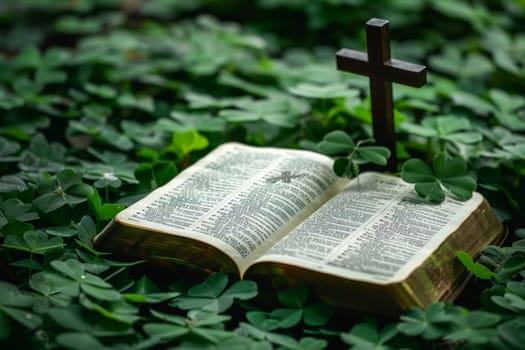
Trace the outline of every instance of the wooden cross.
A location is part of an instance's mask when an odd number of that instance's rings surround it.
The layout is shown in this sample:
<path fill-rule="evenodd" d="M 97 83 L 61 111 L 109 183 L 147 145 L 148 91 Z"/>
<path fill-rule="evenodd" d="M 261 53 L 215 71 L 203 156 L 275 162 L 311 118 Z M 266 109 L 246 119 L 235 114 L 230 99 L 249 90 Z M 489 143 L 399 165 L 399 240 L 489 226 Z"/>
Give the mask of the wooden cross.
<path fill-rule="evenodd" d="M 336 53 L 337 69 L 368 76 L 370 83 L 371 108 L 373 123 L 373 131 L 377 144 L 389 148 L 391 153 L 387 166 L 387 170 L 395 172 L 397 168 L 397 160 L 395 142 L 395 135 L 393 115 L 392 82 L 399 83 L 415 87 L 420 87 L 426 83 L 426 67 L 402 61 L 391 59 L 390 50 L 388 20 L 372 18 L 366 24 L 366 38 L 368 50 L 368 54 L 348 49 L 342 49 Z"/>

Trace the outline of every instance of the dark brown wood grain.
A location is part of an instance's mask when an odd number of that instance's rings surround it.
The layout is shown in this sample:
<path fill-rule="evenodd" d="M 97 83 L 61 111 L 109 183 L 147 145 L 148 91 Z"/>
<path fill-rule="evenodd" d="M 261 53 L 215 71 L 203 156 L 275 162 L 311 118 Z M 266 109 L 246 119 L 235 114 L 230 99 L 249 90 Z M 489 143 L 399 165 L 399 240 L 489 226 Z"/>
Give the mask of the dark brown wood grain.
<path fill-rule="evenodd" d="M 386 169 L 390 171 L 397 171 L 397 160 L 395 144 L 395 133 L 393 113 L 392 82 L 415 87 L 420 87 L 426 83 L 426 67 L 424 66 L 403 61 L 391 59 L 388 20 L 372 18 L 366 24 L 366 34 L 368 53 L 361 52 L 349 49 L 342 49 L 337 52 L 336 57 L 337 69 L 358 74 L 368 76 L 370 81 L 371 113 L 372 111 L 374 137 L 378 145 L 384 146 L 390 149 L 391 153 Z"/>

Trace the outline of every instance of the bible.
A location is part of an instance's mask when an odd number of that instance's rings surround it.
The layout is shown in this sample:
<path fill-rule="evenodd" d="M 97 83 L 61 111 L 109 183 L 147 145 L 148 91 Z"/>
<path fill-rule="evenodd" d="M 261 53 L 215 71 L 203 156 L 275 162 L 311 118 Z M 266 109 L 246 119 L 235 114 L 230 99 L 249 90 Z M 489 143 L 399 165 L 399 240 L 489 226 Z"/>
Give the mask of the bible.
<path fill-rule="evenodd" d="M 418 197 L 412 186 L 397 177 L 374 172 L 364 172 L 352 180 L 337 178 L 332 171 L 333 159 L 310 151 L 255 147 L 234 143 L 225 143 L 183 171 L 168 183 L 120 212 L 94 239 L 95 247 L 128 258 L 138 258 L 177 265 L 208 272 L 221 271 L 238 277 L 270 282 L 277 287 L 304 284 L 312 288 L 319 297 L 331 303 L 363 311 L 390 314 L 397 313 L 411 306 L 424 306 L 434 302 L 453 298 L 460 289 L 466 270 L 455 256 L 456 251 L 463 250 L 476 258 L 486 245 L 500 241 L 504 235 L 504 228 L 485 199 L 476 191 L 472 198 L 463 202 L 448 198 L 442 204 L 431 204 Z"/>

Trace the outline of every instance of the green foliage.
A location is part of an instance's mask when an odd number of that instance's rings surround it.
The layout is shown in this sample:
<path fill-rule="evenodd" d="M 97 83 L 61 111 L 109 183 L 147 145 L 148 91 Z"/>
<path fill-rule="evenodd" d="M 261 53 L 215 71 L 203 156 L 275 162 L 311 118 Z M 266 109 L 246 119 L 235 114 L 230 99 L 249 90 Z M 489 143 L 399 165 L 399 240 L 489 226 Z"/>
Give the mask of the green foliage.
<path fill-rule="evenodd" d="M 42 319 L 39 315 L 32 312 L 30 308 L 34 305 L 35 301 L 30 295 L 20 292 L 18 287 L 0 280 L 0 339 L 5 339 L 9 337 L 13 326 L 12 321 L 14 321 L 32 330 L 37 328 L 43 323 Z"/>
<path fill-rule="evenodd" d="M 478 278 L 483 279 L 489 279 L 497 274 L 493 272 L 494 271 L 489 270 L 486 266 L 479 263 L 474 262 L 471 256 L 467 253 L 463 251 L 456 252 L 456 256 L 468 270 Z"/>
<path fill-rule="evenodd" d="M 347 344 L 352 345 L 352 349 L 369 349 L 390 350 L 395 348 L 385 344 L 397 335 L 398 332 L 394 324 L 390 324 L 380 331 L 378 331 L 376 322 L 373 320 L 366 320 L 357 324 L 347 333 L 341 333 L 342 340 Z"/>
<path fill-rule="evenodd" d="M 220 313 L 225 311 L 231 307 L 235 299 L 242 300 L 251 299 L 257 295 L 257 285 L 252 281 L 247 280 L 239 281 L 235 283 L 227 289 L 225 289 L 228 283 L 228 278 L 226 274 L 222 273 L 215 273 L 209 277 L 202 283 L 196 285 L 189 289 L 186 294 L 173 300 L 172 304 L 184 310 L 193 309 L 200 309 L 211 312 Z"/>
<path fill-rule="evenodd" d="M 37 192 L 41 195 L 34 199 L 33 205 L 39 210 L 44 213 L 48 213 L 58 209 L 65 205 L 73 206 L 86 201 L 89 196 L 93 194 L 93 190 L 89 185 L 81 183 L 82 174 L 69 169 L 63 169 L 55 176 L 49 179 L 46 179 L 37 185 Z"/>
<path fill-rule="evenodd" d="M 525 216 L 525 100 L 523 96 L 525 70 L 524 1 L 391 0 L 378 2 L 352 0 L 164 1 L 101 1 L 4 0 L 0 2 L 0 268 L 0 348 L 141 349 L 316 349 L 335 348 L 416 349 L 434 348 L 437 342 L 451 342 L 465 349 L 521 349 L 525 340 L 525 234 L 522 228 Z M 334 170 L 340 176 L 355 178 L 363 164 L 385 165 L 390 152 L 372 144 L 370 104 L 367 78 L 336 71 L 333 56 L 339 48 L 365 49 L 364 23 L 371 17 L 388 18 L 391 26 L 392 57 L 428 65 L 430 82 L 419 90 L 394 83 L 395 119 L 398 157 L 404 161 L 401 176 L 422 196 L 439 203 L 448 195 L 462 200 L 470 197 L 476 185 L 514 233 L 506 247 L 487 246 L 478 263 L 461 251 L 456 256 L 476 277 L 458 305 L 439 303 L 423 308 L 412 308 L 387 326 L 382 318 L 361 320 L 350 311 L 334 309 L 316 299 L 305 286 L 283 290 L 274 295 L 265 294 L 251 281 L 232 282 L 221 272 L 201 281 L 176 272 L 160 276 L 139 261 L 125 262 L 93 248 L 92 238 L 121 210 L 161 186 L 222 142 L 234 141 L 263 146 L 303 147 L 335 157 Z"/>
<path fill-rule="evenodd" d="M 418 195 L 432 202 L 441 203 L 445 198 L 446 193 L 445 188 L 452 197 L 461 200 L 466 200 L 472 197 L 472 193 L 476 188 L 476 181 L 470 176 L 466 174 L 466 164 L 462 158 L 450 156 L 449 154 L 443 152 L 436 155 L 433 160 L 433 170 L 424 162 L 418 159 L 413 159 L 406 161 L 403 165 L 401 176 L 404 181 L 415 184 L 415 189 Z"/>
<path fill-rule="evenodd" d="M 354 178 L 359 174 L 359 165 L 369 163 L 380 165 L 386 165 L 390 152 L 387 148 L 380 146 L 362 146 L 365 144 L 374 142 L 374 139 L 361 140 L 355 143 L 350 135 L 345 132 L 340 130 L 336 130 L 331 132 L 324 136 L 323 140 L 317 145 L 317 150 L 327 155 L 348 154 L 348 156 L 336 158 L 333 165 L 333 169 L 336 175 L 341 177 Z"/>

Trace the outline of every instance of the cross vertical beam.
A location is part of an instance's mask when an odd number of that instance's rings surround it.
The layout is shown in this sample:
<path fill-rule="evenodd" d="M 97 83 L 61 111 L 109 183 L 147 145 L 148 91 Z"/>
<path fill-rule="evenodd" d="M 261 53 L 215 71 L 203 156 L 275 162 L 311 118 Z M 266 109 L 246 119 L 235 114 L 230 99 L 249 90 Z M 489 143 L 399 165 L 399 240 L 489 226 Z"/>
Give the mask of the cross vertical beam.
<path fill-rule="evenodd" d="M 415 87 L 420 87 L 426 83 L 426 67 L 390 58 L 389 28 L 387 20 L 372 18 L 366 24 L 366 35 L 368 54 L 344 48 L 336 53 L 337 69 L 345 71 L 355 73 L 369 77 L 370 85 L 371 108 L 373 124 L 373 131 L 377 144 L 388 148 L 392 152 L 386 167 L 388 171 L 397 171 L 397 160 L 395 142 L 395 131 L 393 113 L 392 82 L 399 83 Z"/>

